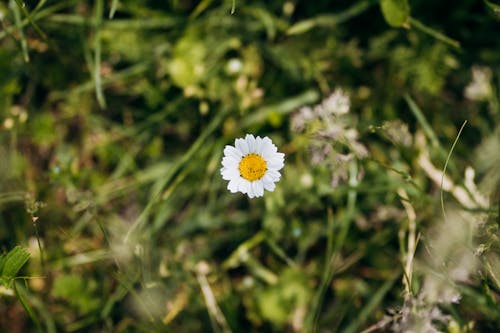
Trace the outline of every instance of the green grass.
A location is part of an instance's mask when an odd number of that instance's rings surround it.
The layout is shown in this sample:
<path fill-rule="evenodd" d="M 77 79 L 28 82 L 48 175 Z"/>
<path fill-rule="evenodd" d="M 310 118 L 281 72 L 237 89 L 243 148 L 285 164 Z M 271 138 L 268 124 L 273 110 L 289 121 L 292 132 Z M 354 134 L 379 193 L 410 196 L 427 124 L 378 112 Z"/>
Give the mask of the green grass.
<path fill-rule="evenodd" d="M 0 7 L 0 332 L 14 332 L 403 332 L 433 327 L 441 332 L 494 332 L 500 325 L 500 216 L 500 42 L 493 33 L 498 25 L 495 2 L 464 2 L 449 6 L 427 1 L 284 1 L 67 1 L 49 0 L 36 2 L 9 0 Z M 248 133 L 270 137 L 286 158 L 276 190 L 259 199 L 230 193 L 220 173 L 224 147 Z M 349 112 L 344 113 L 327 98 L 333 93 L 348 96 Z"/>

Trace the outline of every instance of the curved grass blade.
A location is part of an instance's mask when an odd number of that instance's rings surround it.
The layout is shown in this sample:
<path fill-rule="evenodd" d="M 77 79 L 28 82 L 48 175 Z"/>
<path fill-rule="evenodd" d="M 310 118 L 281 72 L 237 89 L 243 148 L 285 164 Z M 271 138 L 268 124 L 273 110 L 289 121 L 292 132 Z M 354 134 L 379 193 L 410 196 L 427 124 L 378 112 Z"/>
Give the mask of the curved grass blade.
<path fill-rule="evenodd" d="M 118 0 L 112 0 L 111 6 L 109 14 L 109 18 L 112 19 L 113 19 L 115 13 L 117 9 L 118 4 Z"/>
<path fill-rule="evenodd" d="M 30 60 L 27 46 L 27 42 L 23 29 L 21 17 L 18 4 L 17 6 L 14 1 L 10 1 L 10 7 L 14 15 L 15 25 L 17 29 L 19 34 L 20 42 L 24 60 L 27 64 Z"/>
<path fill-rule="evenodd" d="M 411 26 L 425 33 L 446 44 L 455 48 L 459 49 L 461 48 L 460 43 L 460 42 L 449 37 L 448 37 L 434 29 L 427 26 L 421 22 L 411 17 L 410 17 L 408 22 L 409 22 Z"/>
<path fill-rule="evenodd" d="M 30 305 L 27 301 L 25 296 L 25 290 L 22 288 L 18 287 L 16 282 L 13 283 L 13 288 L 18 299 L 29 316 L 33 321 L 36 327 L 38 332 L 43 332 L 41 325 L 34 312 Z"/>
<path fill-rule="evenodd" d="M 465 120 L 460 129 L 454 141 L 446 159 L 445 164 L 443 168 L 440 187 L 440 198 L 442 213 L 444 218 L 446 219 L 445 209 L 444 206 L 444 202 L 443 185 L 448 163 L 450 159 L 454 149 L 466 124 L 467 124 L 467 120 Z"/>

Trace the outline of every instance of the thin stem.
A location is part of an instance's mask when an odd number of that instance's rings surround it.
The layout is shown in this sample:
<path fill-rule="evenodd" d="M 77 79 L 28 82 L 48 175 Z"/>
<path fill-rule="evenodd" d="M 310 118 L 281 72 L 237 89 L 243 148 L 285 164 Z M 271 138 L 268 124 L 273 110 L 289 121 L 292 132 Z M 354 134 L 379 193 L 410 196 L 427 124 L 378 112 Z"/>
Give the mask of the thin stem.
<path fill-rule="evenodd" d="M 444 218 L 446 219 L 446 215 L 444 205 L 444 198 L 443 185 L 449 160 L 450 160 L 453 151 L 464 128 L 467 122 L 467 120 L 465 120 L 460 129 L 454 141 L 446 159 L 444 167 L 442 173 L 440 187 L 440 198 L 442 213 Z"/>

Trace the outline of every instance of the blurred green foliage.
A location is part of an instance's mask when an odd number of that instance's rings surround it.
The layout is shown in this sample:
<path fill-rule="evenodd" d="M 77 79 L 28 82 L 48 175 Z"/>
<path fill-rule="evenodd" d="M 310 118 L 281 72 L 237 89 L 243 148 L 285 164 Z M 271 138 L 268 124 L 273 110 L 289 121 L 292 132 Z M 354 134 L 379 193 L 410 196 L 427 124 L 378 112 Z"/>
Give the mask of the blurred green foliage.
<path fill-rule="evenodd" d="M 28 261 L 29 257 L 29 253 L 24 249 L 18 246 L 16 247 L 4 255 L 0 256 L 0 281 L 4 284 L 9 285 L 22 267 Z"/>
<path fill-rule="evenodd" d="M 27 283 L 15 283 L 16 293 L 0 292 L 0 331 L 13 332 L 230 332 L 332 332 L 409 331 L 414 322 L 448 332 L 492 332 L 500 326 L 500 243 L 499 239 L 500 181 L 500 40 L 498 36 L 498 3 L 465 0 L 452 5 L 436 1 L 218 1 L 50 0 L 34 1 L 8 0 L 0 4 L 0 250 L 6 252 L 21 244 L 31 255 L 27 265 L 13 265 L 9 277 L 22 276 Z M 219 172 L 224 146 L 247 133 L 270 137 L 286 157 L 282 178 L 275 191 L 257 200 L 228 192 Z M 349 114 L 305 120 L 299 110 L 325 108 L 329 95 L 339 87 L 350 99 Z M 445 225 L 443 215 L 456 219 L 459 233 L 435 240 L 434 226 Z M 440 174 L 463 120 L 468 122 L 451 155 L 445 179 Z M 471 252 L 454 252 L 449 242 L 463 242 Z M 294 129 L 293 119 L 304 122 L 301 130 Z M 441 275 L 449 284 L 428 277 Z M 445 296 L 432 294 L 438 290 L 451 292 Z M 441 192 L 446 205 L 444 211 L 439 202 Z"/>

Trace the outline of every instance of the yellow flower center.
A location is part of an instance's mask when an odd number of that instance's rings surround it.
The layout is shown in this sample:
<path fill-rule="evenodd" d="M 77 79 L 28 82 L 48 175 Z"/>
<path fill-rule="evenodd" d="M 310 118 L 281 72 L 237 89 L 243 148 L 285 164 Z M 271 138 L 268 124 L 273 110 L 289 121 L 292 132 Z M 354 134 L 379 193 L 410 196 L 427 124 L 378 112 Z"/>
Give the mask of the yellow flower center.
<path fill-rule="evenodd" d="M 250 153 L 242 158 L 239 164 L 239 170 L 241 177 L 249 181 L 254 181 L 259 179 L 263 177 L 267 169 L 266 161 L 259 155 L 254 153 Z"/>

